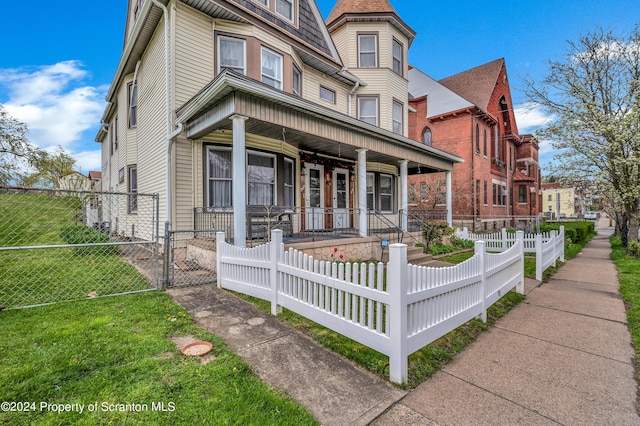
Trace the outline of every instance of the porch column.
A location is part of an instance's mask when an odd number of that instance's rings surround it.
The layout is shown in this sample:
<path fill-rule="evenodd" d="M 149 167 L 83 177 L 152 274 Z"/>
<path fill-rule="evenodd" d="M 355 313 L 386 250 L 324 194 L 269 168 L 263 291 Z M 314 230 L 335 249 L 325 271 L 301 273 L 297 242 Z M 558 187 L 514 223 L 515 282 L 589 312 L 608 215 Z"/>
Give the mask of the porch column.
<path fill-rule="evenodd" d="M 453 226 L 452 221 L 453 214 L 452 213 L 452 172 L 447 170 L 446 175 L 446 198 L 447 218 L 447 222 L 449 227 Z"/>
<path fill-rule="evenodd" d="M 241 247 L 246 247 L 246 212 L 247 198 L 246 191 L 247 187 L 246 180 L 246 158 L 245 123 L 248 117 L 237 115 L 231 117 L 233 124 L 232 174 L 233 181 L 232 186 L 232 195 L 234 219 L 234 245 Z"/>
<path fill-rule="evenodd" d="M 358 149 L 358 162 L 357 166 L 358 174 L 358 205 L 360 212 L 360 216 L 359 233 L 362 238 L 368 236 L 368 223 L 367 200 L 367 176 L 366 155 L 367 149 Z"/>
<path fill-rule="evenodd" d="M 401 191 L 401 210 L 405 212 L 401 215 L 401 227 L 402 231 L 407 232 L 408 228 L 408 160 L 402 160 L 400 163 L 400 169 Z"/>

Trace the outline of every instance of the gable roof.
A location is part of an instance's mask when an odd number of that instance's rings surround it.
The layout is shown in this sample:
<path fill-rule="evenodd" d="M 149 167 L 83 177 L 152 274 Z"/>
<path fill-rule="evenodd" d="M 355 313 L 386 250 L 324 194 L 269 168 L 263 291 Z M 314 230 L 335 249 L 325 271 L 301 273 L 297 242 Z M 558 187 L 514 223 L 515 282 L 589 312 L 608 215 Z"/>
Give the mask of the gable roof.
<path fill-rule="evenodd" d="M 429 118 L 452 112 L 458 111 L 475 107 L 472 103 L 462 97 L 423 72 L 416 68 L 410 67 L 408 75 L 409 85 L 409 100 L 426 96 L 427 102 L 427 117 Z"/>
<path fill-rule="evenodd" d="M 410 45 L 417 33 L 405 23 L 393 7 L 388 0 L 338 0 L 332 11 L 329 15 L 326 21 L 326 25 L 331 32 L 345 23 L 352 22 L 388 21 L 407 37 Z"/>
<path fill-rule="evenodd" d="M 500 73 L 505 63 L 504 57 L 485 64 L 440 80 L 439 83 L 454 91 L 483 110 L 487 112 L 488 105 Z"/>

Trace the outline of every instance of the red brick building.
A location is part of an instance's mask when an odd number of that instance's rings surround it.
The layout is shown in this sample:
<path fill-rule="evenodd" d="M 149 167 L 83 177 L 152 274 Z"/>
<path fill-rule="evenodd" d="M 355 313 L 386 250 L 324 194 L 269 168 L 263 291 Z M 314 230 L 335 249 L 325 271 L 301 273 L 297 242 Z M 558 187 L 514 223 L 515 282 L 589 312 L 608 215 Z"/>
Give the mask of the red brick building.
<path fill-rule="evenodd" d="M 454 222 L 473 222 L 476 229 L 488 229 L 505 225 L 512 226 L 511 216 L 533 216 L 538 214 L 540 204 L 539 195 L 540 175 L 537 140 L 530 135 L 519 135 L 513 108 L 506 67 L 504 59 L 499 59 L 441 80 L 437 81 L 415 68 L 409 70 L 409 104 L 415 112 L 409 115 L 409 137 L 413 139 L 454 154 L 464 159 L 464 163 L 456 165 L 452 174 L 453 208 Z M 409 190 L 410 205 L 415 209 L 444 209 L 443 191 L 445 175 L 419 175 L 410 177 Z"/>

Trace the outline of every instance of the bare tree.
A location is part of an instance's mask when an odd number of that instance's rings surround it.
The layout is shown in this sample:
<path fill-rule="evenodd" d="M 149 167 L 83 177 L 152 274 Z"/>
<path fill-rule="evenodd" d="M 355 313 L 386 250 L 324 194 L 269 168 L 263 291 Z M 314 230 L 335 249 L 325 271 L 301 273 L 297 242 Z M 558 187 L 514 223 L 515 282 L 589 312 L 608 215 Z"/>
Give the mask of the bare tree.
<path fill-rule="evenodd" d="M 611 32 L 600 29 L 584 36 L 575 42 L 569 40 L 566 54 L 562 60 L 549 61 L 549 75 L 538 83 L 530 79 L 526 83 L 526 93 L 531 101 L 541 107 L 550 116 L 550 122 L 537 135 L 538 139 L 550 139 L 557 152 L 551 172 L 555 176 L 575 181 L 590 182 L 594 190 L 610 193 L 614 199 L 613 204 L 627 223 L 621 226 L 623 242 L 637 241 L 640 201 L 640 26 L 636 26 L 629 36 L 618 36 Z"/>

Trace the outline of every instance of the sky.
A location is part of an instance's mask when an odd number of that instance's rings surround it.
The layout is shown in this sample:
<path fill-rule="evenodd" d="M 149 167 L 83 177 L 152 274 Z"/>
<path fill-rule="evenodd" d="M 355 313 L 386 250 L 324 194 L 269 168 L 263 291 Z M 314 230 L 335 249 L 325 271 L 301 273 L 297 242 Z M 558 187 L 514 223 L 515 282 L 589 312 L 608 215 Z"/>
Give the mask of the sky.
<path fill-rule="evenodd" d="M 100 170 L 100 145 L 94 141 L 106 103 L 104 99 L 122 52 L 127 1 L 121 0 L 83 2 L 67 0 L 6 1 L 2 9 L 2 48 L 0 52 L 0 102 L 12 116 L 29 125 L 29 140 L 41 148 L 53 151 L 59 145 L 76 159 L 79 171 Z M 441 79 L 500 58 L 505 58 L 510 81 L 518 128 L 521 134 L 534 132 L 547 119 L 538 111 L 527 107 L 521 78 L 530 77 L 539 82 L 548 72 L 548 60 L 561 60 L 567 49 L 567 42 L 600 28 L 627 35 L 640 20 L 640 0 L 518 0 L 493 2 L 461 1 L 390 0 L 400 17 L 418 33 L 409 51 L 409 62 L 435 79 Z M 541 141 L 540 159 L 543 169 L 553 155 L 549 141 Z M 321 13 L 325 20 L 338 0 L 316 0 Z"/>

